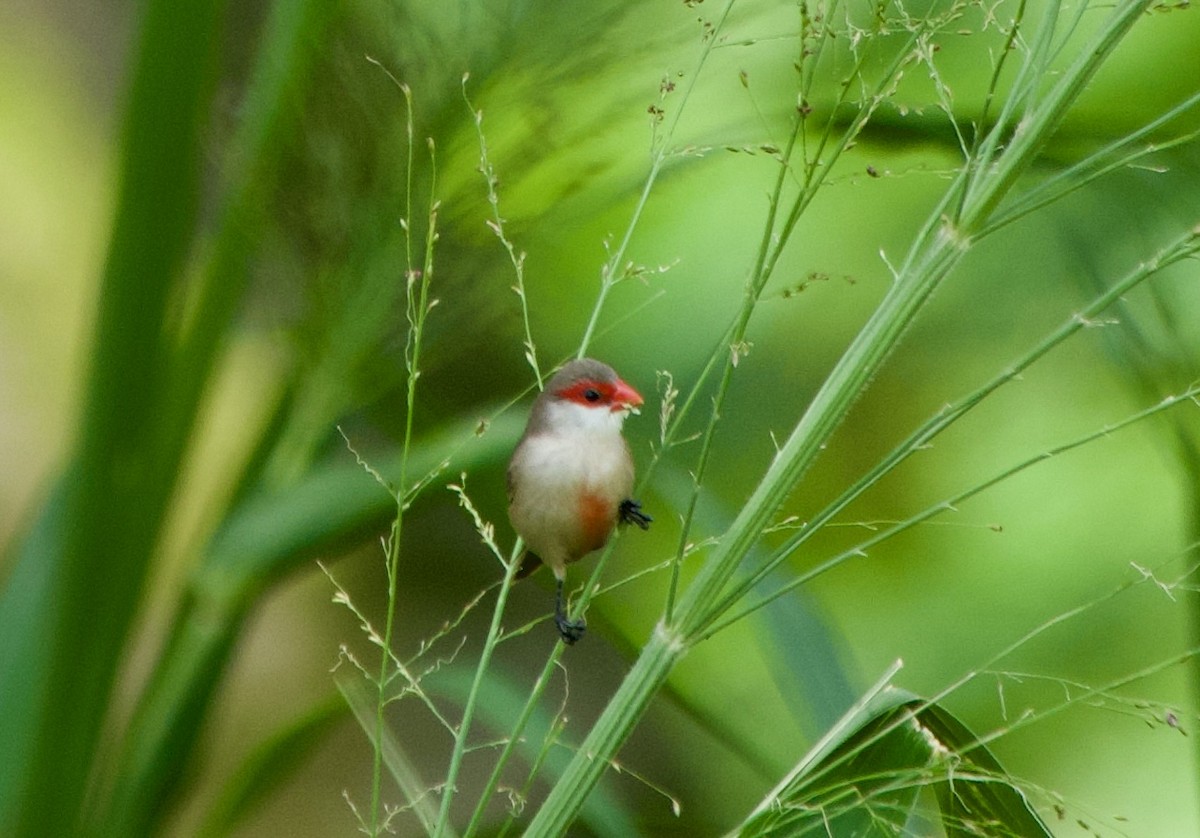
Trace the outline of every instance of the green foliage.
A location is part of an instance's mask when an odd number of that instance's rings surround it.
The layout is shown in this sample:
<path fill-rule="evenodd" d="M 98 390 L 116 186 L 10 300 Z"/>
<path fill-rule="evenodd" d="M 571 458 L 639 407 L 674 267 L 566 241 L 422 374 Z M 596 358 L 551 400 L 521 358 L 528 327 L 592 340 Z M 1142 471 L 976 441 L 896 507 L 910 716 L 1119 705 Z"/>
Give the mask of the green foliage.
<path fill-rule="evenodd" d="M 67 834 L 78 827 L 86 783 L 120 654 L 166 510 L 166 500 L 177 473 L 195 404 L 175 389 L 177 333 L 168 314 L 175 279 L 183 273 L 199 208 L 199 131 L 212 94 L 216 38 L 223 4 L 194 3 L 180 16 L 163 3 L 150 3 L 145 14 L 122 137 L 119 196 L 101 289 L 94 344 L 75 457 L 37 529 L 47 536 L 26 541 L 0 606 L 5 634 L 14 644 L 12 655 L 23 664 L 3 672 L 6 715 L 0 740 L 11 759 L 0 793 L 0 819 L 20 834 Z"/>
<path fill-rule="evenodd" d="M 948 711 L 881 682 L 841 719 L 736 831 L 741 835 L 827 835 L 894 836 L 909 834 L 918 792 L 927 787 L 936 791 L 940 821 L 949 836 L 979 835 L 1049 837 L 1049 831 L 1029 806 L 1021 790 L 979 740 Z"/>
<path fill-rule="evenodd" d="M 351 717 L 366 736 L 341 822 L 376 836 L 394 828 L 438 835 L 656 832 L 661 825 L 753 835 L 1049 835 L 1039 812 L 1066 808 L 1052 790 L 1004 770 L 1000 753 L 1030 725 L 1083 706 L 1118 710 L 1172 732 L 1195 720 L 1167 698 L 1137 701 L 1124 693 L 1196 658 L 1195 641 L 1118 658 L 1119 673 L 1078 679 L 1065 652 L 1031 675 L 1010 662 L 1055 628 L 1136 595 L 1188 596 L 1192 567 L 1169 576 L 1161 542 L 1100 599 L 1074 588 L 1048 619 L 1017 615 L 994 656 L 975 652 L 961 677 L 949 663 L 918 696 L 891 686 L 896 669 L 858 698 L 850 616 L 834 607 L 838 574 L 1071 453 L 1168 422 L 1173 456 L 1190 485 L 1189 542 L 1197 532 L 1196 349 L 1186 327 L 1191 301 L 1166 281 L 1194 267 L 1200 239 L 1193 202 L 1092 253 L 1118 185 L 1175 165 L 1171 187 L 1185 195 L 1200 92 L 1139 108 L 1136 122 L 1088 123 L 1089 92 L 1127 59 L 1118 48 L 1162 4 L 1127 0 L 1106 7 L 964 2 L 687 3 L 673 7 L 618 3 L 273 4 L 258 28 L 239 27 L 224 3 L 172 6 L 153 0 L 142 7 L 121 131 L 115 207 L 72 451 L 31 526 L 10 548 L 0 593 L 0 821 L 12 835 L 234 832 L 279 794 L 328 734 Z M 515 403 L 539 385 L 558 358 L 601 353 L 659 380 L 658 414 L 632 422 L 640 485 L 657 518 L 636 571 L 622 570 L 623 537 L 595 560 L 571 603 L 596 626 L 580 650 L 554 642 L 533 583 L 513 586 L 521 550 L 503 527 L 502 466 L 523 424 Z M 333 686 L 260 736 L 212 790 L 196 785 L 235 661 L 266 602 L 320 559 L 338 609 L 362 630 L 343 647 Z M 996 452 L 974 419 L 1099 328 L 1137 400 L 1044 441 Z M 999 370 L 982 371 L 963 344 L 922 355 L 918 333 L 940 304 L 975 330 L 1002 283 L 1030 296 L 1019 325 L 988 323 L 989 337 L 1011 341 Z M 988 249 L 1012 235 L 1040 255 L 1055 224 L 1081 236 L 1092 282 L 1041 312 L 1052 264 L 987 276 Z M 238 390 L 242 438 L 226 463 L 205 463 L 223 385 L 246 336 L 272 344 L 271 387 Z M 1020 679 L 1062 689 L 979 737 L 959 720 L 964 693 L 994 684 L 1002 702 Z M 910 614 L 911 630 L 861 652 L 864 670 L 894 642 L 928 660 L 974 628 L 959 616 L 940 632 Z M 935 481 L 864 506 L 959 431 L 979 442 Z M 902 210 L 874 205 L 867 188 L 904 176 L 917 183 Z M 887 604 L 860 590 L 850 611 L 872 632 L 887 633 Z M 889 276 L 874 301 L 845 290 L 865 287 L 862 251 L 879 252 Z M 962 391 L 957 398 L 908 380 L 894 402 L 872 400 L 894 370 Z M 206 522 L 182 538 L 190 504 L 205 506 Z M 933 583 L 942 601 L 960 600 L 951 573 Z M 212 470 L 221 489 L 198 500 L 195 484 Z M 1114 477 L 1077 489 L 1084 509 Z M 711 212 L 734 246 L 698 225 Z M 882 562 L 872 571 L 911 594 Z M 1060 538 L 1087 554 L 1082 533 Z M 1043 754 L 1068 751 L 1048 734 Z"/>

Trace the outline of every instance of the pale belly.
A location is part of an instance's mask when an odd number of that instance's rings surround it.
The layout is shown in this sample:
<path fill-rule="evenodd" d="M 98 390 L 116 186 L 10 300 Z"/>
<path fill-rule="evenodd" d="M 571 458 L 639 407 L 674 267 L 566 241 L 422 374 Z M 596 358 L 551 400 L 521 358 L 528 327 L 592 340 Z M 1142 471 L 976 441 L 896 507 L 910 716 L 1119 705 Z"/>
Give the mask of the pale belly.
<path fill-rule="evenodd" d="M 557 572 L 566 565 L 605 545 L 616 523 L 620 504 L 632 491 L 633 471 L 624 442 L 618 434 L 611 440 L 545 437 L 527 440 L 523 456 L 514 461 L 514 485 L 519 486 L 509 510 L 512 523 L 531 551 Z"/>

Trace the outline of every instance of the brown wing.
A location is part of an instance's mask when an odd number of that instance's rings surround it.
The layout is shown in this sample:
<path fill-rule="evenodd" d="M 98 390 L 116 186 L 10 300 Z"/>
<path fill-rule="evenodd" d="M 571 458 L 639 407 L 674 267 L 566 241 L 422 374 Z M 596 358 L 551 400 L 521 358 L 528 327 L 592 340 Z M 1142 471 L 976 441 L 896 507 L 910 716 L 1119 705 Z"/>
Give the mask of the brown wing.
<path fill-rule="evenodd" d="M 515 576 L 516 580 L 523 579 L 537 570 L 542 564 L 542 560 L 537 555 L 526 549 L 519 567 Z M 515 484 L 512 464 L 511 460 L 506 473 L 506 491 L 510 508 L 515 498 Z M 514 451 L 514 461 L 517 455 Z M 518 451 L 521 446 L 518 442 Z"/>

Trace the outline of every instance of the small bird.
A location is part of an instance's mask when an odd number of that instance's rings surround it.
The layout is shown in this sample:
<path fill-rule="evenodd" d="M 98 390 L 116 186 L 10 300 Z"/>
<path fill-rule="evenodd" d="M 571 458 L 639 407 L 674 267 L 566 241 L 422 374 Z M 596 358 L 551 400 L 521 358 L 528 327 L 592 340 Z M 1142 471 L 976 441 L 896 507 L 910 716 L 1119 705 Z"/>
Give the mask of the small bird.
<path fill-rule="evenodd" d="M 556 576 L 555 622 L 564 642 L 571 645 L 582 637 L 585 627 L 583 620 L 568 620 L 563 593 L 566 566 L 605 545 L 618 522 L 632 523 L 646 530 L 652 520 L 630 496 L 634 478 L 634 463 L 621 432 L 625 417 L 643 403 L 642 397 L 607 365 L 587 358 L 567 362 L 551 379 L 533 404 L 527 426 L 512 455 L 507 472 L 510 521 L 528 549 L 516 578 L 527 576 L 544 562 Z"/>

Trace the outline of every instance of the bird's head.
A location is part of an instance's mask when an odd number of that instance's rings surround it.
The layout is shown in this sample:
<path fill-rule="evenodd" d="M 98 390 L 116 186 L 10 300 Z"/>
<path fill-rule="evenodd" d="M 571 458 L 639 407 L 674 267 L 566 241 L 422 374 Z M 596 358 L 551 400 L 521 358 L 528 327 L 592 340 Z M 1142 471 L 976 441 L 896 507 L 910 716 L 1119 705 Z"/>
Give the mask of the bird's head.
<path fill-rule="evenodd" d="M 556 428 L 598 431 L 613 430 L 619 432 L 626 416 L 637 411 L 644 401 L 636 390 L 620 378 L 612 368 L 598 361 L 584 358 L 569 362 L 549 380 L 544 396 L 547 400 L 548 418 Z"/>

